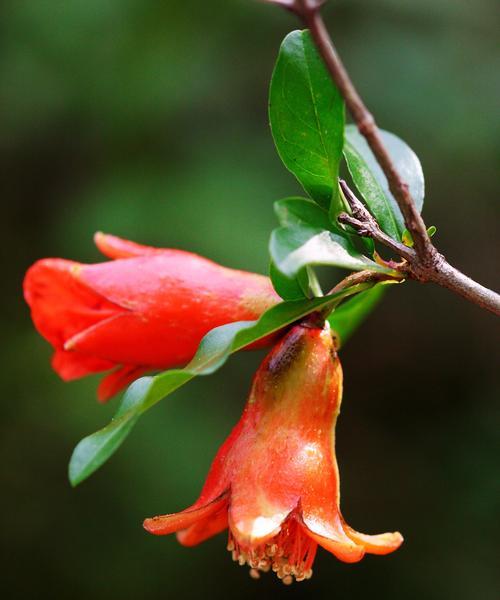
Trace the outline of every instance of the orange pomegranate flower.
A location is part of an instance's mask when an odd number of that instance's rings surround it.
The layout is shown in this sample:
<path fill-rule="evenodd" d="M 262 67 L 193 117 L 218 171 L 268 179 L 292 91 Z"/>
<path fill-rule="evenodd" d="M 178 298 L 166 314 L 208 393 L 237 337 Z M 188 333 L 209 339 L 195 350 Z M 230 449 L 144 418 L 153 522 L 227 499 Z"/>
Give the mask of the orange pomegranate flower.
<path fill-rule="evenodd" d="M 342 371 L 328 326 L 319 328 L 305 324 L 295 326 L 272 350 L 257 371 L 246 407 L 239 422 L 217 454 L 199 498 L 194 505 L 182 512 L 146 519 L 143 525 L 147 531 L 159 535 L 177 532 L 179 542 L 187 546 L 195 545 L 229 527 L 228 547 L 235 561 L 251 566 L 251 576 L 258 577 L 260 571 L 274 570 L 285 583 L 309 579 L 318 544 L 346 563 L 359 561 L 365 553 L 386 554 L 396 550 L 403 541 L 399 533 L 367 535 L 355 531 L 345 523 L 339 508 L 339 477 L 334 448 L 335 423 L 339 412 L 342 394 Z"/>
<path fill-rule="evenodd" d="M 55 350 L 52 362 L 53 368 L 66 381 L 90 374 L 115 369 L 101 381 L 98 391 L 99 400 L 105 401 L 146 371 L 182 366 L 192 358 L 203 336 L 213 328 L 234 321 L 257 319 L 265 310 L 280 301 L 267 277 L 247 272 L 225 268 L 209 260 L 185 251 L 147 247 L 109 235 L 98 233 L 95 237 L 96 244 L 103 254 L 114 260 L 98 264 L 86 265 L 63 259 L 44 259 L 37 262 L 28 270 L 24 282 L 25 298 L 30 307 L 33 321 L 40 334 L 51 343 Z"/>

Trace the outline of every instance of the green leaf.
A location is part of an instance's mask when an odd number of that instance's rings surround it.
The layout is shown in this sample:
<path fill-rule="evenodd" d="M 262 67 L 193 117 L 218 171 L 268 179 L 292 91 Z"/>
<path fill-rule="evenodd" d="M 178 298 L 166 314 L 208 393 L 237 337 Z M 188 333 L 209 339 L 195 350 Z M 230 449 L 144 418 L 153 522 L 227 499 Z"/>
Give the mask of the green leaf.
<path fill-rule="evenodd" d="M 101 430 L 85 438 L 76 447 L 69 463 L 69 478 L 72 485 L 76 486 L 88 477 L 107 461 L 118 448 L 130 432 L 140 416 L 161 400 L 196 376 L 211 374 L 224 364 L 229 355 L 289 325 L 316 310 L 331 308 L 344 298 L 367 289 L 370 284 L 361 284 L 322 298 L 284 302 L 271 308 L 257 321 L 236 322 L 213 329 L 203 339 L 193 360 L 183 369 L 170 370 L 153 377 L 145 377 L 138 380 L 129 387 L 113 420 Z"/>
<path fill-rule="evenodd" d="M 295 225 L 308 225 L 328 230 L 332 228 L 332 223 L 327 212 L 311 200 L 299 197 L 291 197 L 274 202 L 274 209 L 279 221 L 282 226 Z"/>
<path fill-rule="evenodd" d="M 274 209 L 279 221 L 282 226 L 299 225 L 304 225 L 331 231 L 332 233 L 345 237 L 348 243 L 347 247 L 355 249 L 355 240 L 361 239 L 366 254 L 372 256 L 374 252 L 374 247 L 373 240 L 366 238 L 359 238 L 353 229 L 352 232 L 347 231 L 336 223 L 332 222 L 327 212 L 309 199 L 298 197 L 291 197 L 274 202 Z M 343 192 L 340 190 L 341 198 Z"/>
<path fill-rule="evenodd" d="M 380 283 L 369 289 L 344 302 L 329 316 L 328 320 L 339 341 L 342 347 L 355 331 L 367 317 L 381 300 L 385 292 L 386 286 Z"/>
<path fill-rule="evenodd" d="M 270 277 L 274 288 L 283 300 L 295 300 L 307 298 L 311 296 L 309 289 L 309 279 L 307 269 L 303 269 L 293 278 L 289 278 L 278 270 L 273 262 L 271 260 L 270 267 Z"/>
<path fill-rule="evenodd" d="M 297 178 L 304 188 L 319 205 L 328 210 L 332 204 L 334 216 L 341 210 L 337 183 L 343 144 L 345 116 L 344 104 L 341 95 L 331 79 L 316 49 L 308 31 L 292 31 L 283 41 L 271 81 L 269 108 L 270 124 L 277 150 L 284 164 Z"/>
<path fill-rule="evenodd" d="M 330 231 L 305 225 L 290 225 L 292 226 L 278 228 L 272 232 L 270 242 L 270 254 L 277 268 L 288 277 L 294 277 L 304 267 L 308 265 L 330 265 L 356 271 L 367 269 L 384 273 L 393 274 L 392 270 L 382 266 L 356 251 L 351 245 L 347 239 Z"/>
<path fill-rule="evenodd" d="M 396 240 L 401 240 L 405 226 L 403 217 L 395 199 L 390 191 L 386 178 L 364 138 L 353 125 L 348 125 L 345 129 L 345 142 L 344 153 L 351 176 L 369 209 L 378 222 L 382 230 Z M 403 180 L 407 183 L 418 210 L 422 210 L 425 186 L 423 172 L 419 159 L 410 147 L 398 137 L 388 132 L 381 130 L 381 135 L 395 165 Z"/>
<path fill-rule="evenodd" d="M 140 416 L 138 412 L 134 414 L 134 407 L 139 407 L 143 398 L 147 395 L 152 383 L 153 377 L 144 377 L 131 384 L 113 420 L 104 428 L 80 441 L 74 450 L 69 465 L 69 479 L 72 485 L 76 486 L 99 468 L 118 448 L 130 432 Z"/>

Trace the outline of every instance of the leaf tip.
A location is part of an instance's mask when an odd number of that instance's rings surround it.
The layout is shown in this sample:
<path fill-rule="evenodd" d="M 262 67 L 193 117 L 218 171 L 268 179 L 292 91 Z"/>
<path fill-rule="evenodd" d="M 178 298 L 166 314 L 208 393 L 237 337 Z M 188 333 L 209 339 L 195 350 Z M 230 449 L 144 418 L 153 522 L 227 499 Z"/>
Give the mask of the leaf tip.
<path fill-rule="evenodd" d="M 72 488 L 76 488 L 85 478 L 82 474 L 77 464 L 77 460 L 75 460 L 75 454 L 78 447 L 74 451 L 70 459 L 68 466 L 68 479 L 70 484 Z"/>

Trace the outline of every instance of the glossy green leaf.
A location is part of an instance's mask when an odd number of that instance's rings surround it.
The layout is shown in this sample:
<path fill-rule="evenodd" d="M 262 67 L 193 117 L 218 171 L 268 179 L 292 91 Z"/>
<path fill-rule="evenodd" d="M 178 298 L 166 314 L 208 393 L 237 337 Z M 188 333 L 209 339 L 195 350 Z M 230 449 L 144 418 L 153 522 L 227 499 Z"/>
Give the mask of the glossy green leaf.
<path fill-rule="evenodd" d="M 274 204 L 274 209 L 279 221 L 282 226 L 295 225 L 307 225 L 328 230 L 332 228 L 332 223 L 327 212 L 314 202 L 309 199 L 298 197 L 292 197 L 276 201 Z"/>
<path fill-rule="evenodd" d="M 274 203 L 274 209 L 279 221 L 282 226 L 299 225 L 303 225 L 330 231 L 335 234 L 346 238 L 348 248 L 355 248 L 355 239 L 360 239 L 355 232 L 351 233 L 337 223 L 333 223 L 326 211 L 309 199 L 298 197 L 292 197 L 280 200 Z M 361 238 L 365 253 L 372 257 L 374 250 L 373 240 L 366 238 Z M 340 189 L 341 197 L 342 193 Z"/>
<path fill-rule="evenodd" d="M 270 254 L 277 268 L 288 277 L 293 277 L 304 267 L 308 265 L 330 265 L 356 271 L 367 269 L 380 272 L 392 274 L 392 270 L 382 266 L 361 254 L 353 248 L 347 239 L 330 231 L 303 225 L 292 225 L 287 227 L 283 227 L 273 230 L 270 241 Z"/>
<path fill-rule="evenodd" d="M 283 41 L 272 78 L 270 91 L 269 112 L 272 133 L 279 154 L 284 164 L 297 178 L 304 188 L 319 205 L 328 210 L 332 203 L 334 215 L 339 212 L 340 206 L 337 183 L 343 143 L 345 115 L 344 104 L 340 94 L 331 79 L 316 49 L 308 31 L 292 31 Z"/>
<path fill-rule="evenodd" d="M 351 176 L 365 202 L 383 230 L 394 239 L 401 240 L 405 226 L 402 214 L 388 186 L 387 180 L 366 141 L 354 125 L 350 125 L 345 128 L 345 142 L 344 153 Z M 418 210 L 422 210 L 425 188 L 423 172 L 419 159 L 410 147 L 398 137 L 388 132 L 381 130 L 381 135 L 395 165 L 403 180 L 407 183 Z"/>
<path fill-rule="evenodd" d="M 386 286 L 378 283 L 377 285 L 345 301 L 329 316 L 328 320 L 339 341 L 341 347 L 343 346 L 360 325 L 366 319 L 382 298 L 385 292 Z"/>
<path fill-rule="evenodd" d="M 80 441 L 74 450 L 69 465 L 68 473 L 71 484 L 76 486 L 101 467 L 104 462 L 116 451 L 130 432 L 139 418 L 141 412 L 134 410 L 139 408 L 143 398 L 148 394 L 152 384 L 152 377 L 144 377 L 134 382 L 128 389 L 116 414 L 111 422 L 104 428 Z"/>
<path fill-rule="evenodd" d="M 307 298 L 311 296 L 309 286 L 309 279 L 307 269 L 303 269 L 298 273 L 296 277 L 290 278 L 280 272 L 271 260 L 270 267 L 270 277 L 275 290 L 283 300 L 295 300 Z"/>
<path fill-rule="evenodd" d="M 140 416 L 161 400 L 196 376 L 211 374 L 223 365 L 230 354 L 289 325 L 314 311 L 332 307 L 342 299 L 366 289 L 370 284 L 360 284 L 333 295 L 315 299 L 284 302 L 271 308 L 257 321 L 238 322 L 215 328 L 204 337 L 193 360 L 183 369 L 170 370 L 153 377 L 145 377 L 138 380 L 129 387 L 113 420 L 101 430 L 85 438 L 76 447 L 69 463 L 69 478 L 72 485 L 76 486 L 88 477 L 110 458 L 130 432 Z"/>

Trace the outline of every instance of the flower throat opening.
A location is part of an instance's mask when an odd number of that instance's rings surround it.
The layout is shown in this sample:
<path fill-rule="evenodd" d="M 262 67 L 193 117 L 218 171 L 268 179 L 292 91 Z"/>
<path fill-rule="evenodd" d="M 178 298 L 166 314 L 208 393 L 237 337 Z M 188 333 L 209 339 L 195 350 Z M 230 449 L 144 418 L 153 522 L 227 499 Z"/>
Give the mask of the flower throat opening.
<path fill-rule="evenodd" d="M 302 581 L 312 576 L 312 566 L 316 554 L 317 544 L 306 534 L 294 515 L 292 513 L 282 525 L 281 531 L 267 542 L 256 546 L 242 547 L 235 539 L 230 530 L 227 548 L 232 554 L 232 559 L 242 566 L 246 564 L 250 567 L 250 576 L 255 579 L 260 578 L 260 572 L 274 571 L 286 586 L 296 581 Z"/>

